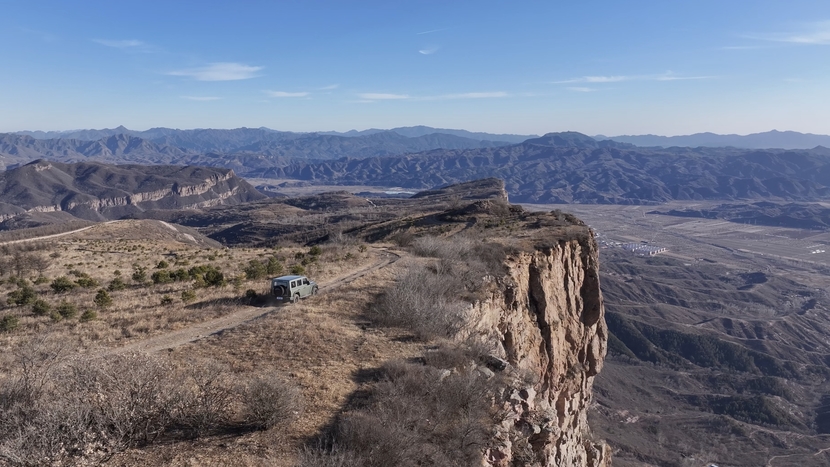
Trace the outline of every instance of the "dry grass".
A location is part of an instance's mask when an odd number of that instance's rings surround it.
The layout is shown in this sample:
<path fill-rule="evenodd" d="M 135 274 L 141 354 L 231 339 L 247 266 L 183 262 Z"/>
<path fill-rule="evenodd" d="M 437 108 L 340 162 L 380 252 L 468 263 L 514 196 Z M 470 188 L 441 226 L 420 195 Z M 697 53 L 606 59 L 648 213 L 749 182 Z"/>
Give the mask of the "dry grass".
<path fill-rule="evenodd" d="M 18 276 L 13 268 L 3 268 L 0 287 L 0 317 L 10 315 L 18 318 L 19 326 L 12 333 L 0 333 L 0 349 L 9 349 L 38 335 L 53 335 L 86 349 L 120 346 L 125 343 L 175 330 L 232 313 L 242 305 L 240 299 L 248 288 L 263 294 L 268 291 L 268 279 L 248 280 L 242 271 L 250 260 L 265 261 L 273 255 L 280 259 L 286 273 L 292 265 L 305 263 L 306 274 L 319 282 L 348 273 L 370 260 L 372 255 L 356 246 L 323 247 L 320 256 L 313 260 L 306 247 L 262 248 L 216 248 L 204 247 L 178 235 L 175 231 L 154 221 L 132 221 L 128 223 L 100 225 L 86 231 L 41 244 L 10 245 L 0 256 L 0 263 L 11 263 L 16 255 L 24 254 L 43 259 L 48 264 L 40 270 L 31 269 L 21 272 L 20 277 L 54 310 L 64 300 L 78 308 L 77 317 L 57 320 L 52 317 L 34 315 L 30 305 L 5 304 L 8 293 L 18 288 Z M 220 268 L 225 276 L 226 286 L 195 288 L 192 281 L 145 285 L 136 283 L 131 277 L 135 267 L 145 268 L 148 281 L 160 261 L 168 262 L 170 271 L 204 265 Z M 98 284 L 92 287 L 77 287 L 65 293 L 55 293 L 49 286 L 53 279 L 62 276 L 77 280 L 77 273 L 86 274 Z M 113 304 L 103 309 L 95 305 L 94 298 L 100 289 L 106 288 L 116 276 L 127 284 L 123 290 L 109 290 Z M 182 302 L 182 291 L 193 290 L 197 298 L 189 303 Z M 87 310 L 96 310 L 97 319 L 84 322 L 79 318 Z M 141 233 L 142 222 L 152 223 L 145 233 Z M 172 303 L 163 306 L 162 301 L 165 296 L 172 298 Z"/>
<path fill-rule="evenodd" d="M 393 272 L 381 270 L 348 286 L 291 307 L 286 307 L 258 321 L 170 352 L 173 368 L 200 368 L 184 386 L 203 395 L 176 424 L 196 439 L 129 448 L 109 461 L 115 465 L 290 465 L 305 441 L 322 430 L 358 386 L 353 377 L 366 367 L 378 366 L 387 358 L 414 355 L 412 343 L 394 342 L 377 330 L 360 328 L 365 305 L 395 276 Z M 48 316 L 34 316 L 29 305 L 1 307 L 0 316 L 10 314 L 19 317 L 19 327 L 12 332 L 0 334 L 0 356 L 8 356 L 40 335 L 69 345 L 76 352 L 105 356 L 107 347 L 112 349 L 234 312 L 245 306 L 239 299 L 248 288 L 266 292 L 268 280 L 247 281 L 241 271 L 252 260 L 264 261 L 276 254 L 287 268 L 306 259 L 307 275 L 321 282 L 346 275 L 376 260 L 373 252 L 356 243 L 324 246 L 317 259 L 311 262 L 307 247 L 215 249 L 163 238 L 123 240 L 97 227 L 86 232 L 60 239 L 35 252 L 51 260 L 43 274 L 49 281 L 34 284 L 34 274 L 24 275 L 29 286 L 54 309 L 63 300 L 78 306 L 77 316 L 55 321 Z M 192 285 L 180 282 L 141 286 L 131 279 L 134 265 L 146 268 L 148 278 L 162 259 L 169 264 L 168 269 L 206 265 L 220 267 L 228 280 L 226 286 L 195 289 L 198 299 L 187 305 L 180 301 L 180 293 Z M 245 410 L 244 401 L 272 400 L 267 394 L 297 386 L 294 398 L 303 399 L 306 410 L 289 433 L 278 423 L 281 418 L 299 416 L 293 404 L 274 405 L 264 410 Z M 122 290 L 111 290 L 112 306 L 98 310 L 98 319 L 82 322 L 79 318 L 84 310 L 95 309 L 92 298 L 114 278 L 117 269 L 128 286 Z M 78 279 L 70 270 L 85 273 L 100 285 L 57 294 L 48 286 L 52 279 L 61 276 Z M 218 433 L 210 429 L 225 422 L 230 413 L 243 426 L 265 429 Z M 249 386 L 229 401 L 229 382 L 252 381 Z M 18 287 L 7 273 L 0 287 L 0 298 Z M 174 303 L 165 307 L 160 304 L 163 295 L 174 297 Z M 3 361 L 2 368 L 12 368 L 11 361 Z M 221 406 L 231 407 L 231 412 L 216 410 Z M 288 384 L 272 384 L 285 378 Z"/>

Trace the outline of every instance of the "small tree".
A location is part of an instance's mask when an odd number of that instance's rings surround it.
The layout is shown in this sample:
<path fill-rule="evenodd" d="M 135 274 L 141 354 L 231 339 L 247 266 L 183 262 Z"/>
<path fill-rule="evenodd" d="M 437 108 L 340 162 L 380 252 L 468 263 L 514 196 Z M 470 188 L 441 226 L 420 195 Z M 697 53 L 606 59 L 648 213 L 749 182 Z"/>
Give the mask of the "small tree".
<path fill-rule="evenodd" d="M 153 273 L 151 277 L 154 284 L 166 284 L 172 282 L 173 280 L 170 275 L 169 271 L 165 270 L 161 270 Z"/>
<path fill-rule="evenodd" d="M 283 271 L 283 266 L 277 257 L 273 256 L 268 259 L 266 266 L 267 274 L 273 276 L 280 275 Z"/>
<path fill-rule="evenodd" d="M 116 276 L 116 277 L 112 279 L 112 280 L 108 286 L 108 290 L 111 291 L 115 291 L 122 290 L 126 288 L 126 284 L 120 276 Z"/>
<path fill-rule="evenodd" d="M 19 325 L 19 320 L 16 316 L 10 315 L 4 315 L 0 320 L 0 332 L 10 332 L 16 329 Z"/>
<path fill-rule="evenodd" d="M 297 275 L 301 275 L 305 274 L 306 270 L 303 266 L 299 264 L 296 264 L 292 266 L 290 270 L 292 274 Z"/>
<path fill-rule="evenodd" d="M 316 257 L 321 255 L 322 254 L 322 250 L 320 246 L 315 245 L 311 247 L 308 253 L 310 255 Z"/>
<path fill-rule="evenodd" d="M 216 287 L 225 285 L 225 279 L 223 274 L 219 269 L 213 268 L 205 272 L 204 279 L 207 285 Z"/>
<path fill-rule="evenodd" d="M 97 319 L 97 312 L 91 309 L 86 309 L 82 314 L 80 318 L 81 323 L 82 322 L 88 322 Z"/>
<path fill-rule="evenodd" d="M 94 303 L 100 308 L 104 309 L 109 307 L 112 303 L 112 299 L 109 294 L 105 289 L 100 289 L 97 293 L 94 299 Z"/>
<path fill-rule="evenodd" d="M 244 269 L 245 275 L 248 280 L 258 280 L 264 277 L 267 273 L 267 267 L 261 262 L 252 258 Z"/>
<path fill-rule="evenodd" d="M 169 264 L 164 260 L 160 260 L 162 261 L 159 261 L 156 267 L 158 269 L 164 269 L 168 268 Z"/>
<path fill-rule="evenodd" d="M 190 289 L 188 289 L 181 292 L 181 299 L 183 303 L 189 303 L 195 300 L 196 298 L 196 292 Z"/>
<path fill-rule="evenodd" d="M 98 286 L 98 282 L 87 274 L 85 273 L 78 277 L 78 278 L 75 282 L 81 287 L 86 288 L 90 288 Z"/>
<path fill-rule="evenodd" d="M 77 314 L 78 311 L 76 306 L 73 304 L 64 300 L 59 305 L 56 310 L 59 317 L 69 319 L 74 318 Z M 52 315 L 53 319 L 55 318 L 54 313 Z"/>
<path fill-rule="evenodd" d="M 147 277 L 146 273 L 147 271 L 145 267 L 137 265 L 135 265 L 133 271 L 132 280 L 137 283 L 142 284 L 147 281 Z"/>
<path fill-rule="evenodd" d="M 174 301 L 173 298 L 168 295 L 163 295 L 159 303 L 163 306 L 167 306 L 172 305 Z"/>
<path fill-rule="evenodd" d="M 24 285 L 15 290 L 8 293 L 8 302 L 17 305 L 25 305 L 33 303 L 37 299 L 36 293 L 34 289 L 28 285 L 24 284 Z"/>
<path fill-rule="evenodd" d="M 76 287 L 76 284 L 70 279 L 66 276 L 61 276 L 54 279 L 50 285 L 51 288 L 57 293 L 63 293 L 71 290 Z"/>
<path fill-rule="evenodd" d="M 40 316 L 45 316 L 50 313 L 52 308 L 50 304 L 46 301 L 42 299 L 36 299 L 32 304 L 32 311 L 35 315 Z"/>

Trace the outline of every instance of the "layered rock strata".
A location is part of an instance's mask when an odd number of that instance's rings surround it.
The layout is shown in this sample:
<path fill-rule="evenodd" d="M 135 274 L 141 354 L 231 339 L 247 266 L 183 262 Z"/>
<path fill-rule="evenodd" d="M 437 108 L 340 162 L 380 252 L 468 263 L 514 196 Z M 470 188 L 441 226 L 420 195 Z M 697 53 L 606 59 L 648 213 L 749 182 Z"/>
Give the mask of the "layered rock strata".
<path fill-rule="evenodd" d="M 495 356 L 506 361 L 515 381 L 496 398 L 497 407 L 505 414 L 498 428 L 494 447 L 486 453 L 485 465 L 502 467 L 515 466 L 577 466 L 604 467 L 610 465 L 610 449 L 604 443 L 592 440 L 587 421 L 587 412 L 592 399 L 593 380 L 601 368 L 606 351 L 607 335 L 598 271 L 598 250 L 592 233 L 585 227 L 584 232 L 576 238 L 534 248 L 507 258 L 507 273 L 488 299 L 480 302 L 472 309 L 477 324 L 473 335 L 495 349 Z"/>

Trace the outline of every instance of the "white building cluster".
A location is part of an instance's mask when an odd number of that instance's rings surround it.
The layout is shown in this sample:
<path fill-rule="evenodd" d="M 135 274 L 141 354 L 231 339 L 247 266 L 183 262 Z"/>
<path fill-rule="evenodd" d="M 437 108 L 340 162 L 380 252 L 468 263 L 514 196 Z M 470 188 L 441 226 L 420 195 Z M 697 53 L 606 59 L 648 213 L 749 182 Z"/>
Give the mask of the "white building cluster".
<path fill-rule="evenodd" d="M 653 256 L 667 251 L 668 248 L 651 245 L 639 243 L 629 243 L 620 245 L 620 247 L 626 250 L 639 255 L 644 256 Z"/>

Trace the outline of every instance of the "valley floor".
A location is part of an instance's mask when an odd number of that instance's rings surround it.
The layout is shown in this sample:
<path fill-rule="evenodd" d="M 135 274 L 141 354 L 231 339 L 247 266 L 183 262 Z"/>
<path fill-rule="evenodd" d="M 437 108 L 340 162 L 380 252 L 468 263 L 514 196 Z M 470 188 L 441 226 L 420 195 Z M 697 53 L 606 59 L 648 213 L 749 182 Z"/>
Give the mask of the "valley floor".
<path fill-rule="evenodd" d="M 719 220 L 648 214 L 651 210 L 701 209 L 702 203 L 676 203 L 666 206 L 534 205 L 525 207 L 543 210 L 558 209 L 573 213 L 596 230 L 601 247 L 602 286 L 611 336 L 606 364 L 595 383 L 595 406 L 589 416 L 592 429 L 615 448 L 614 466 L 693 466 L 715 464 L 721 466 L 821 466 L 830 464 L 830 435 L 822 421 L 830 385 L 827 368 L 830 356 L 830 258 L 830 234 L 826 231 L 744 224 Z M 631 244 L 668 248 L 667 252 L 648 257 L 625 249 Z"/>

